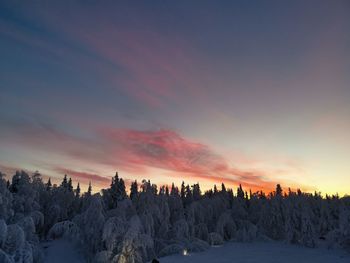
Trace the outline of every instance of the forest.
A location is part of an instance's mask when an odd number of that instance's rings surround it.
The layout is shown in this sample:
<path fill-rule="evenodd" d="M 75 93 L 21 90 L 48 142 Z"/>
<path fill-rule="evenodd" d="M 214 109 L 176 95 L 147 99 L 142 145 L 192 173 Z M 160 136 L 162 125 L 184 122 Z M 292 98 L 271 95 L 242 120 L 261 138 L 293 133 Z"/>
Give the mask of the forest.
<path fill-rule="evenodd" d="M 21 262 L 27 263 L 44 261 L 44 253 L 40 244 L 45 241 L 64 238 L 69 240 L 82 251 L 87 262 L 141 263 L 172 254 L 204 251 L 211 246 L 220 245 L 227 241 L 245 242 L 277 240 L 296 245 L 314 248 L 321 242 L 326 243 L 329 248 L 341 248 L 350 251 L 350 196 L 323 196 L 319 193 L 305 193 L 299 190 L 284 189 L 278 184 L 272 193 L 245 191 L 240 184 L 236 190 L 227 188 L 224 184 L 202 193 L 199 184 L 187 185 L 183 182 L 181 186 L 158 186 L 147 180 L 132 182 L 128 191 L 125 182 L 117 173 L 112 178 L 110 187 L 93 194 L 91 183 L 86 193 L 82 193 L 78 182 L 74 188 L 71 178 L 65 175 L 60 185 L 52 184 L 50 179 L 45 183 L 39 171 L 32 174 L 18 170 L 11 178 L 0 172 L 0 262 L 7 263 Z"/>

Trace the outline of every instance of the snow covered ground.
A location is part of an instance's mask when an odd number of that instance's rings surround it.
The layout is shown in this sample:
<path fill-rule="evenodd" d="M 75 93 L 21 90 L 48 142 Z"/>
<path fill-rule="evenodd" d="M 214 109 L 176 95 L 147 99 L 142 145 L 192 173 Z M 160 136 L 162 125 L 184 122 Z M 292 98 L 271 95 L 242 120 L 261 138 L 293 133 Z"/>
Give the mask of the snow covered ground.
<path fill-rule="evenodd" d="M 350 263 L 350 254 L 342 250 L 332 249 L 331 250 L 322 248 L 312 249 L 296 246 L 288 245 L 278 242 L 272 242 L 264 243 L 258 242 L 256 243 L 227 243 L 220 247 L 214 247 L 204 252 L 190 254 L 186 256 L 182 255 L 176 255 L 165 257 L 158 259 L 162 263 L 176 263 L 180 262 L 203 263 L 209 262 L 224 263 L 262 263 L 266 262 L 271 263 L 289 262 L 306 263 Z M 82 256 L 70 242 L 63 240 L 57 240 L 41 244 L 45 251 L 45 263 L 82 263 L 86 262 Z"/>
<path fill-rule="evenodd" d="M 42 246 L 44 248 L 45 258 L 45 263 L 63 263 L 61 262 L 68 263 L 83 263 L 86 261 L 83 257 L 74 246 L 71 242 L 61 239 L 43 243 Z"/>
<path fill-rule="evenodd" d="M 278 263 L 282 262 L 286 263 L 290 262 L 305 263 L 350 263 L 350 254 L 342 250 L 330 250 L 321 248 L 313 249 L 285 244 L 277 242 L 269 242 L 267 243 L 227 243 L 220 247 L 215 247 L 203 252 L 190 254 L 186 256 L 180 255 L 175 255 L 164 257 L 159 259 L 160 263 L 176 263 L 180 262 L 185 263 L 189 262 L 194 263 L 204 263 L 208 262 L 225 263 L 262 263 L 266 262 L 271 263 Z"/>

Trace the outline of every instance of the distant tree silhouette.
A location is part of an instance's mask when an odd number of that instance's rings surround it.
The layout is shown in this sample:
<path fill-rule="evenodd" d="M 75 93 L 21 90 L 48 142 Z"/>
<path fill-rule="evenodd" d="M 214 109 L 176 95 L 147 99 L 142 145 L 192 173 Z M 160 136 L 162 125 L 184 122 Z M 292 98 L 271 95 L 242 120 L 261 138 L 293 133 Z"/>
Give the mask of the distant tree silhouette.
<path fill-rule="evenodd" d="M 218 192 L 216 184 L 214 184 L 214 191 L 213 189 L 214 194 L 217 194 Z"/>
<path fill-rule="evenodd" d="M 170 193 L 171 196 L 178 196 L 179 194 L 178 186 L 177 188 L 173 182 L 172 185 Z"/>
<path fill-rule="evenodd" d="M 68 180 L 67 186 L 67 190 L 70 192 L 74 191 L 73 190 L 72 180 L 70 177 Z"/>
<path fill-rule="evenodd" d="M 90 180 L 88 187 L 86 194 L 87 192 L 87 196 L 91 196 L 92 192 L 92 187 L 91 182 Z"/>
<path fill-rule="evenodd" d="M 117 200 L 120 201 L 126 198 L 127 197 L 126 193 L 126 189 L 124 181 L 121 177 L 117 185 Z"/>
<path fill-rule="evenodd" d="M 77 196 L 79 199 L 81 190 L 80 188 L 80 184 L 78 182 L 77 187 L 75 191 L 76 198 Z"/>
<path fill-rule="evenodd" d="M 226 188 L 224 183 L 222 183 L 221 186 L 221 190 L 222 192 L 226 192 Z"/>
<path fill-rule="evenodd" d="M 241 199 L 244 199 L 244 195 L 245 195 L 241 184 L 239 184 L 239 187 L 237 189 L 237 197 Z"/>
<path fill-rule="evenodd" d="M 68 183 L 67 175 L 65 174 L 63 179 L 61 183 L 61 187 L 64 189 L 67 189 Z"/>
<path fill-rule="evenodd" d="M 49 191 L 53 188 L 52 187 L 51 179 L 49 178 L 47 183 L 46 184 L 46 190 Z"/>
<path fill-rule="evenodd" d="M 183 202 L 185 202 L 185 198 L 186 194 L 185 192 L 186 190 L 184 181 L 182 181 L 180 193 L 180 196 Z"/>
<path fill-rule="evenodd" d="M 135 181 L 131 183 L 130 192 L 130 198 L 131 200 L 135 200 L 136 197 L 137 199 L 138 193 L 138 185 L 136 179 Z"/>
<path fill-rule="evenodd" d="M 192 188 L 193 188 L 193 199 L 197 201 L 198 200 L 201 198 L 201 193 L 200 186 L 197 182 L 197 184 L 194 184 Z"/>
<path fill-rule="evenodd" d="M 276 186 L 276 195 L 278 196 L 282 196 L 283 191 L 281 186 L 282 185 L 278 184 Z"/>

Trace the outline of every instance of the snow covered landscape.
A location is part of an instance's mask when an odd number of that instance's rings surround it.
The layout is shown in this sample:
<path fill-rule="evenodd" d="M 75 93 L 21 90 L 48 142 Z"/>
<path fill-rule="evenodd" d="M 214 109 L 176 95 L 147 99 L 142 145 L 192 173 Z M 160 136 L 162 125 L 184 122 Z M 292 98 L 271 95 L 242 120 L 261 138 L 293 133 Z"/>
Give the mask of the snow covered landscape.
<path fill-rule="evenodd" d="M 287 1 L 183 0 L 113 1 L 83 0 L 0 0 L 0 263 L 335 263 L 350 263 L 350 0 L 291 0 Z"/>
<path fill-rule="evenodd" d="M 338 250 L 329 250 L 322 248 L 312 249 L 308 248 L 283 244 L 279 242 L 265 243 L 261 243 L 227 243 L 220 247 L 215 247 L 203 252 L 190 254 L 186 256 L 182 255 L 174 255 L 161 258 L 160 262 L 165 263 L 174 263 L 178 262 L 189 263 L 205 263 L 209 262 L 226 263 L 236 262 L 241 263 L 279 263 L 281 262 L 292 263 L 296 262 L 301 263 L 308 263 L 312 262 L 323 263 L 346 263 L 350 261 L 350 255 L 344 251 Z"/>
<path fill-rule="evenodd" d="M 58 263 L 63 262 L 70 263 L 82 263 L 86 262 L 86 261 L 83 256 L 79 251 L 77 247 L 75 247 L 73 243 L 68 240 L 64 239 L 59 239 L 53 241 L 47 242 L 43 242 L 41 245 L 44 254 L 43 258 L 43 262 L 52 263 Z"/>
<path fill-rule="evenodd" d="M 180 188 L 174 185 L 158 187 L 145 179 L 140 185 L 135 181 L 131 183 L 130 190 L 127 194 L 124 180 L 116 173 L 111 182 L 110 188 L 104 189 L 99 193 L 93 194 L 91 185 L 86 193 L 81 193 L 79 183 L 74 189 L 72 180 L 65 175 L 60 185 L 52 185 L 50 180 L 44 183 L 39 172 L 30 175 L 23 171 L 17 171 L 10 181 L 1 173 L 0 182 L 0 262 L 8 263 L 55 262 L 97 262 L 138 263 L 150 261 L 157 258 L 162 262 L 230 262 L 234 259 L 238 262 L 305 262 L 349 262 L 350 238 L 350 197 L 329 196 L 323 197 L 317 193 L 311 194 L 290 190 L 284 191 L 280 185 L 276 185 L 276 190 L 267 195 L 260 191 L 256 192 L 246 191 L 240 186 L 234 191 L 226 188 L 224 184 L 202 193 L 199 184 L 189 185 L 182 184 Z"/>
<path fill-rule="evenodd" d="M 350 259 L 350 254 L 342 250 L 337 249 L 329 250 L 325 248 L 321 248 L 313 249 L 285 244 L 278 242 L 263 242 L 245 243 L 229 242 L 221 246 L 212 247 L 204 252 L 191 253 L 184 255 L 184 253 L 163 257 L 158 260 L 163 263 L 175 263 L 180 262 L 187 263 L 204 263 L 208 262 L 227 263 L 235 262 L 244 263 L 271 263 L 290 262 L 307 263 L 311 262 L 324 263 L 347 263 Z M 78 254 L 74 247 L 69 241 L 58 240 L 47 244 L 47 249 L 45 257 L 45 262 L 52 263 L 66 262 L 67 263 L 84 263 L 85 261 L 82 255 Z"/>

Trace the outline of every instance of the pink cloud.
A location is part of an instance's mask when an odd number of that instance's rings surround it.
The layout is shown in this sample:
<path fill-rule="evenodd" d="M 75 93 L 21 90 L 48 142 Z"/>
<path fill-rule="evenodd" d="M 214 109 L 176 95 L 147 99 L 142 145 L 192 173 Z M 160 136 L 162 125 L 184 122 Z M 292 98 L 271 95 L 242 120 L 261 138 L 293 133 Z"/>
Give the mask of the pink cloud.
<path fill-rule="evenodd" d="M 71 158 L 70 168 L 75 162 L 80 165 L 74 169 L 65 168 L 61 165 L 49 165 L 50 159 L 45 161 L 49 163 L 45 168 L 50 169 L 55 172 L 70 174 L 74 178 L 87 182 L 90 180 L 95 181 L 102 186 L 108 185 L 110 178 L 99 175 L 98 167 L 108 167 L 107 170 L 126 172 L 130 175 L 134 175 L 139 179 L 149 177 L 149 168 L 161 169 L 181 178 L 198 179 L 216 183 L 227 182 L 233 186 L 241 183 L 245 186 L 254 189 L 272 190 L 277 182 L 268 179 L 266 171 L 259 169 L 241 169 L 239 162 L 232 166 L 232 160 L 215 151 L 208 145 L 185 138 L 175 131 L 166 129 L 154 130 L 141 130 L 106 128 L 95 131 L 84 131 L 90 133 L 89 137 L 83 138 L 69 133 L 54 126 L 45 124 L 25 122 L 10 123 L 3 123 L 10 127 L 6 128 L 12 133 L 6 135 L 9 140 L 20 144 L 48 154 L 52 153 Z M 92 168 L 95 172 L 84 172 Z"/>
<path fill-rule="evenodd" d="M 273 189 L 276 183 L 267 179 L 265 171 L 241 169 L 238 162 L 234 168 L 225 157 L 215 151 L 208 145 L 187 139 L 174 131 L 165 129 L 143 131 L 137 130 L 105 128 L 96 132 L 90 131 L 94 135 L 89 139 L 74 136 L 54 126 L 37 123 L 22 122 L 18 123 L 7 123 L 7 125 L 14 125 L 11 130 L 15 130 L 17 134 L 15 141 L 24 145 L 35 146 L 37 150 L 61 154 L 79 161 L 79 163 L 86 163 L 86 167 L 78 167 L 85 169 L 92 169 L 96 166 L 102 165 L 107 166 L 112 170 L 119 170 L 147 178 L 148 168 L 155 168 L 169 171 L 181 177 L 196 178 L 218 183 L 223 182 L 234 184 L 242 184 L 251 188 Z M 94 173 L 89 173 L 75 170 L 53 167 L 52 171 L 71 174 L 72 178 L 95 181 L 101 185 L 108 185 L 110 179 Z"/>
<path fill-rule="evenodd" d="M 212 150 L 209 146 L 189 140 L 170 130 L 145 131 L 125 130 L 105 130 L 103 133 L 107 141 L 114 142 L 115 149 L 111 151 L 116 158 L 120 159 L 120 163 L 133 168 L 140 167 L 150 167 L 164 169 L 192 179 L 196 178 L 199 179 L 219 183 L 223 182 L 236 185 L 240 183 L 245 186 L 255 190 L 262 189 L 268 191 L 273 190 L 277 182 L 265 179 L 265 172 L 256 170 L 245 170 L 233 167 L 229 165 L 227 160 L 221 155 Z"/>

